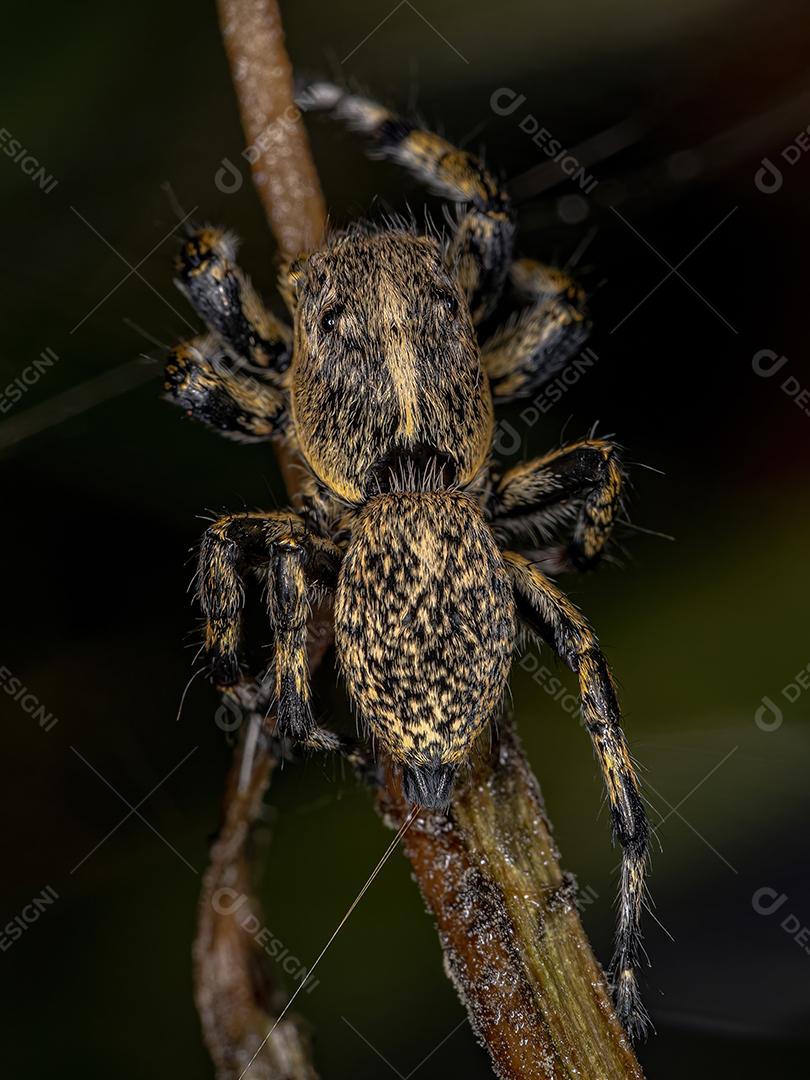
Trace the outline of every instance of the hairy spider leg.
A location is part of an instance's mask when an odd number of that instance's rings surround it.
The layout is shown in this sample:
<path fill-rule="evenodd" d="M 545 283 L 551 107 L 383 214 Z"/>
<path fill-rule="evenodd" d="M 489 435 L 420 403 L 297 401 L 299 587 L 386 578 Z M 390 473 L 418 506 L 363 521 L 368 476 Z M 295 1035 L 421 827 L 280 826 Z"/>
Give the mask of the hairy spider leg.
<path fill-rule="evenodd" d="M 620 724 L 620 713 L 613 679 L 593 632 L 581 614 L 562 592 L 523 556 L 506 550 L 503 555 L 514 586 L 519 615 L 527 627 L 547 640 L 570 669 L 578 676 L 584 723 L 589 734 L 604 778 L 610 805 L 614 832 L 623 849 L 616 945 L 611 971 L 618 1016 L 632 1037 L 643 1036 L 648 1021 L 639 993 L 637 973 L 642 953 L 641 917 L 647 856 L 648 824 L 640 793 L 639 785 Z"/>
<path fill-rule="evenodd" d="M 230 359 L 219 342 L 210 335 L 175 346 L 171 351 L 165 370 L 166 399 L 184 409 L 187 415 L 230 439 L 245 442 L 265 441 L 283 433 L 288 419 L 286 395 L 281 391 L 245 372 L 233 370 Z"/>
<path fill-rule="evenodd" d="M 443 138 L 404 119 L 371 99 L 345 92 L 333 83 L 319 82 L 306 87 L 298 96 L 300 107 L 310 110 L 329 110 L 352 129 L 373 139 L 373 154 L 401 165 L 436 193 L 455 202 L 467 204 L 467 209 L 459 216 L 449 253 L 476 325 L 492 312 L 500 296 L 511 263 L 515 230 L 508 195 L 477 156 L 454 146 Z"/>
<path fill-rule="evenodd" d="M 204 534 L 200 552 L 197 578 L 198 598 L 206 620 L 204 645 L 211 662 L 214 683 L 225 689 L 240 680 L 239 652 L 245 596 L 245 571 L 252 570 L 265 580 L 268 611 L 274 632 L 274 655 L 269 677 L 273 687 L 279 733 L 325 749 L 336 749 L 340 740 L 316 726 L 312 715 L 307 654 L 307 622 L 311 596 L 334 584 L 340 557 L 339 549 L 330 542 L 307 531 L 302 520 L 291 511 L 229 515 L 216 521 Z"/>
<path fill-rule="evenodd" d="M 292 346 L 292 334 L 290 328 L 267 309 L 249 279 L 235 261 L 238 243 L 234 234 L 217 227 L 206 225 L 191 229 L 175 260 L 176 283 L 205 324 L 219 339 L 236 360 L 275 381 L 289 365 Z"/>
<path fill-rule="evenodd" d="M 489 375 L 494 398 L 504 401 L 529 395 L 553 378 L 583 346 L 590 335 L 591 323 L 587 314 L 584 291 L 563 271 L 529 259 L 514 261 L 509 272 L 510 280 L 517 293 L 526 299 L 526 305 L 490 338 L 482 347 L 482 365 Z"/>
<path fill-rule="evenodd" d="M 548 539 L 554 529 L 564 523 L 573 521 L 573 535 L 566 547 L 560 569 L 569 568 L 584 570 L 595 566 L 603 554 L 621 503 L 623 484 L 622 466 L 616 447 L 609 441 L 592 439 L 570 444 L 544 456 L 532 459 L 507 471 L 497 483 L 490 504 L 493 530 L 499 539 L 523 534 Z"/>

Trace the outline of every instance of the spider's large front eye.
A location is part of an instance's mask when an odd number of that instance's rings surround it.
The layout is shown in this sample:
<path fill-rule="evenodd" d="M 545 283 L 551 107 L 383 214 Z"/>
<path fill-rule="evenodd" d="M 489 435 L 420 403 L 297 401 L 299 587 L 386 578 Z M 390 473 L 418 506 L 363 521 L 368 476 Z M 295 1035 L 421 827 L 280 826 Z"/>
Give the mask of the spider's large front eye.
<path fill-rule="evenodd" d="M 326 310 L 320 317 L 320 328 L 326 333 L 330 333 L 335 329 L 340 312 L 339 307 L 333 307 Z"/>
<path fill-rule="evenodd" d="M 455 318 L 458 313 L 459 306 L 457 298 L 451 293 L 447 293 L 442 295 L 441 301 L 450 318 Z"/>

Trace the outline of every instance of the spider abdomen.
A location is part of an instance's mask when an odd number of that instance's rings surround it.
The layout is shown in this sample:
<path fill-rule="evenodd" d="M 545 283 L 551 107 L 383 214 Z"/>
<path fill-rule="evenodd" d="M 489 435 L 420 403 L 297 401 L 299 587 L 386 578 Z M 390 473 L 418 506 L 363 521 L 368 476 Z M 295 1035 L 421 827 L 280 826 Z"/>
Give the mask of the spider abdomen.
<path fill-rule="evenodd" d="M 335 634 L 339 660 L 351 696 L 370 732 L 403 767 L 405 792 L 410 801 L 440 807 L 449 801 L 455 770 L 469 757 L 476 739 L 499 708 L 509 671 L 516 630 L 515 602 L 503 560 L 477 503 L 463 493 L 445 492 L 392 492 L 372 498 L 361 512 L 340 571 L 335 601 Z"/>

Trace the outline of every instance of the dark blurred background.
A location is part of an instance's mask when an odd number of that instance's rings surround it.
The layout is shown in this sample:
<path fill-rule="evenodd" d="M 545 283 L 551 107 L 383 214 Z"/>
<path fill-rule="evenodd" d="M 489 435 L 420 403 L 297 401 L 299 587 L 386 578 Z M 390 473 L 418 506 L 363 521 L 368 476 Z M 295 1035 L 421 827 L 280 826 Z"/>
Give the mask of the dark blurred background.
<path fill-rule="evenodd" d="M 616 560 L 597 575 L 564 583 L 595 625 L 620 681 L 628 731 L 657 828 L 646 996 L 657 1031 L 640 1053 L 650 1078 L 804 1076 L 810 1014 L 810 891 L 808 887 L 808 665 L 807 480 L 810 372 L 807 356 L 810 11 L 804 3 L 697 0 L 473 4 L 452 0 L 400 3 L 285 3 L 290 53 L 304 72 L 338 72 L 424 118 L 500 167 L 519 203 L 521 252 L 577 265 L 594 298 L 594 361 L 548 411 L 508 411 L 500 445 L 506 464 L 583 434 L 596 422 L 625 446 L 634 489 Z M 190 956 L 199 887 L 231 752 L 212 691 L 198 679 L 174 721 L 193 658 L 196 620 L 186 591 L 202 513 L 284 503 L 284 493 L 270 450 L 229 444 L 187 422 L 160 400 L 160 346 L 191 334 L 195 321 L 172 284 L 175 216 L 161 185 L 169 179 L 182 205 L 242 236 L 242 262 L 266 294 L 274 292 L 274 251 L 241 154 L 243 142 L 212 5 L 146 3 L 18 6 L 7 12 L 0 142 L 5 265 L 0 427 L 7 522 L 0 685 L 7 758 L 0 958 L 3 976 L 6 1076 L 211 1076 L 191 998 Z M 316 1061 L 324 1077 L 491 1075 L 443 971 L 435 933 L 401 855 L 391 860 L 319 968 L 317 988 L 298 999 L 313 1028 Z M 312 961 L 390 838 L 354 780 L 334 764 L 315 759 L 282 770 L 272 784 L 261 887 L 268 928 L 303 965 Z M 609 959 L 617 862 L 589 743 L 535 661 L 516 666 L 512 684 L 520 732 L 539 777 L 566 867 L 578 875 L 585 922 L 602 960 Z M 434 202 L 392 166 L 367 162 L 358 143 L 323 119 L 309 125 L 334 221 Z M 532 137 L 540 128 L 573 152 L 589 179 L 565 177 Z M 330 665 L 317 683 L 322 714 L 346 715 Z M 245 182 L 230 194 L 215 180 L 225 158 L 240 167 Z M 540 661 L 572 691 L 573 683 L 545 654 Z"/>

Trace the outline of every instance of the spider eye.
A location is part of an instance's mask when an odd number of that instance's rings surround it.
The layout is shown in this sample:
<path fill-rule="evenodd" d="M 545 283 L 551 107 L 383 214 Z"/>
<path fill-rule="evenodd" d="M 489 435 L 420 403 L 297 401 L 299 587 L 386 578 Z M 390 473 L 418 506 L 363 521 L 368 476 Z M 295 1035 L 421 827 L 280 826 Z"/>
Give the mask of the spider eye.
<path fill-rule="evenodd" d="M 442 298 L 443 305 L 451 318 L 455 318 L 458 313 L 459 304 L 457 299 L 452 293 L 447 293 Z"/>
<path fill-rule="evenodd" d="M 334 330 L 337 324 L 337 320 L 340 312 L 338 308 L 330 308 L 320 317 L 320 324 L 321 328 L 324 332 L 328 333 Z"/>

